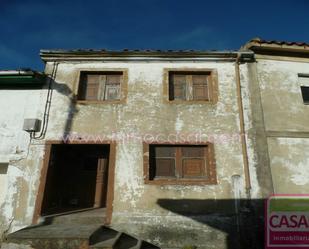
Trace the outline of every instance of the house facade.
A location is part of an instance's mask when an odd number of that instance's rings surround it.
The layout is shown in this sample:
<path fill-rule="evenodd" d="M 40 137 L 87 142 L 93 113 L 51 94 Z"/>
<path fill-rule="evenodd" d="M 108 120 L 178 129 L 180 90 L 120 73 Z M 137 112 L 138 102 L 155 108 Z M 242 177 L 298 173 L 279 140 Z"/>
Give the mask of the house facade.
<path fill-rule="evenodd" d="M 18 116 L 21 122 L 14 122 L 12 137 L 9 143 L 15 148 L 23 146 L 23 155 L 17 160 L 10 159 L 18 154 L 17 150 L 6 151 L 4 142 L 0 154 L 10 156 L 6 163 L 5 184 L 3 188 L 0 218 L 3 232 L 13 232 L 27 225 L 41 223 L 42 217 L 96 208 L 102 211 L 102 222 L 114 229 L 134 235 L 163 248 L 181 248 L 189 244 L 201 248 L 240 248 L 255 244 L 258 249 L 263 243 L 261 239 L 263 213 L 262 208 L 264 199 L 271 193 L 307 193 L 308 181 L 304 174 L 308 160 L 306 156 L 308 107 L 304 103 L 302 92 L 308 59 L 292 53 L 283 60 L 276 54 L 285 52 L 279 48 L 275 55 L 267 43 L 253 39 L 244 50 L 222 52 L 166 51 L 42 50 L 41 57 L 45 64 L 46 81 L 44 86 L 33 95 L 33 91 L 27 91 L 31 101 L 25 95 L 18 101 L 24 101 L 25 109 L 35 113 L 28 115 L 22 115 L 19 108 L 3 110 L 13 118 L 1 117 L 2 136 L 8 133 L 9 124 Z M 42 120 L 41 129 L 23 131 L 21 124 L 25 118 Z M 14 92 L 0 91 L 6 99 L 23 91 L 15 88 Z"/>
<path fill-rule="evenodd" d="M 254 122 L 256 125 L 264 123 L 263 127 L 260 131 L 259 138 L 263 141 L 259 150 L 263 153 L 268 154 L 272 177 L 273 187 L 274 193 L 281 194 L 308 194 L 309 189 L 308 174 L 309 157 L 308 152 L 309 117 L 308 94 L 309 85 L 308 52 L 309 51 L 308 44 L 302 43 L 289 42 L 267 41 L 259 39 L 254 39 L 245 46 L 255 52 L 256 64 L 256 74 L 259 88 L 250 90 L 251 94 L 258 95 L 254 98 L 258 104 L 260 111 L 255 112 L 256 119 L 262 122 Z"/>

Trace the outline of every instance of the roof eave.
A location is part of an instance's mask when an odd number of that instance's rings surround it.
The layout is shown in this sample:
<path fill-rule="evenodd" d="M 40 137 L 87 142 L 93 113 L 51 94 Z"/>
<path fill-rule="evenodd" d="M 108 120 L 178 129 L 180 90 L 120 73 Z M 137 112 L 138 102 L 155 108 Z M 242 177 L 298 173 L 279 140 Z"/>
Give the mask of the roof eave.
<path fill-rule="evenodd" d="M 131 51 L 69 51 L 47 50 L 41 50 L 40 53 L 41 58 L 43 61 L 66 60 L 104 60 L 113 59 L 111 60 L 124 59 L 180 59 L 196 59 L 200 58 L 225 59 L 232 59 L 236 58 L 239 52 L 235 51 L 216 51 L 194 52 L 168 52 L 157 51 L 153 52 Z M 244 51 L 240 53 L 254 54 L 251 51 Z"/>
<path fill-rule="evenodd" d="M 246 44 L 243 48 L 247 50 L 250 50 L 257 54 L 259 54 L 280 55 L 287 56 L 285 55 L 292 56 L 300 56 L 305 57 L 309 56 L 309 46 L 304 45 L 304 46 L 295 45 L 279 44 L 268 44 L 251 41 Z"/>
<path fill-rule="evenodd" d="M 45 83 L 46 79 L 46 75 L 36 71 L 30 70 L 8 70 L 6 71 L 0 71 L 0 85 L 1 87 L 30 86 L 41 86 Z"/>

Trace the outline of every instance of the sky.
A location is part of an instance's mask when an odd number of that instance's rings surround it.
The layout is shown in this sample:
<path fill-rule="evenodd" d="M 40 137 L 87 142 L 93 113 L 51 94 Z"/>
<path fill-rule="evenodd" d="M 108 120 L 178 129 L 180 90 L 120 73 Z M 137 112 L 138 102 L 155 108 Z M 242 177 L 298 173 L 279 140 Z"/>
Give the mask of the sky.
<path fill-rule="evenodd" d="M 68 49 L 85 48 L 119 50 L 124 48 L 133 49 L 185 49 L 208 50 L 231 50 L 238 49 L 252 38 L 257 37 L 268 40 L 275 40 L 309 42 L 309 0 L 289 0 L 230 1 L 216 0 L 211 1 L 195 0 L 90 0 L 85 1 L 79 0 L 58 1 L 48 0 L 0 0 L 0 70 L 27 68 L 42 71 L 45 67 L 39 56 L 40 49 Z"/>

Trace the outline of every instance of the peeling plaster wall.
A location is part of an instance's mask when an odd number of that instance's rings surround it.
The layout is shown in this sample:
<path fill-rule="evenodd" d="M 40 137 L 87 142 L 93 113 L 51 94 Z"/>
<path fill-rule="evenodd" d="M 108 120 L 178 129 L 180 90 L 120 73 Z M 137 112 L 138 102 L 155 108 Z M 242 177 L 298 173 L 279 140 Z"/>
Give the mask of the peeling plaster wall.
<path fill-rule="evenodd" d="M 80 63 L 60 63 L 58 68 L 47 134 L 49 140 L 61 139 L 63 133 L 69 132 L 77 137 L 99 138 L 104 141 L 116 134 L 124 134 L 132 137 L 123 141 L 118 141 L 116 151 L 115 190 L 112 226 L 139 235 L 163 245 L 168 241 L 169 246 L 180 247 L 187 243 L 202 245 L 209 239 L 218 239 L 218 244 L 212 246 L 225 249 L 227 242 L 231 237 L 226 230 L 216 226 L 208 225 L 206 221 L 197 220 L 178 214 L 173 207 L 169 210 L 159 205 L 159 201 L 163 199 L 172 200 L 192 200 L 205 201 L 203 213 L 211 213 L 207 216 L 210 220 L 219 215 L 218 207 L 223 206 L 226 213 L 234 213 L 234 193 L 232 175 L 241 175 L 240 188 L 243 192 L 244 188 L 242 151 L 239 139 L 239 119 L 236 93 L 235 72 L 234 63 L 196 62 L 154 62 L 150 63 L 132 62 Z M 145 185 L 143 177 L 143 148 L 142 144 L 143 136 L 149 137 L 158 135 L 165 137 L 175 133 L 186 134 L 204 134 L 204 141 L 210 140 L 214 142 L 218 184 L 201 186 L 165 186 Z M 203 104 L 168 104 L 163 102 L 163 76 L 164 68 L 212 68 L 218 71 L 219 102 L 215 105 Z M 70 100 L 77 91 L 79 70 L 93 69 L 102 70 L 106 68 L 117 68 L 128 69 L 128 96 L 125 104 L 75 104 Z M 193 236 L 180 239 L 178 235 L 191 232 Z M 227 223 L 233 224 L 233 216 L 226 215 Z M 171 233 L 175 229 L 174 239 L 168 238 L 167 234 Z M 257 183 L 253 183 L 257 197 L 259 189 Z M 190 136 L 186 142 L 195 142 L 194 137 Z M 46 71 L 51 72 L 52 65 L 48 63 Z M 245 193 L 241 192 L 239 197 L 244 199 Z M 242 81 L 246 85 L 247 77 L 243 77 Z M 229 204 L 221 204 L 222 199 Z M 134 229 L 130 224 L 135 223 Z M 184 210 L 186 204 L 182 203 Z"/>
<path fill-rule="evenodd" d="M 216 243 L 208 244 L 206 248 L 225 248 L 237 241 L 235 234 L 237 217 L 235 213 L 236 198 L 245 198 L 242 148 L 239 138 L 239 118 L 237 101 L 234 62 L 145 62 L 129 61 L 127 62 L 90 62 L 60 63 L 53 86 L 53 94 L 47 131 L 45 140 L 62 140 L 65 134 L 70 134 L 72 139 L 80 137 L 91 140 L 103 141 L 118 138 L 116 152 L 115 185 L 112 226 L 164 246 L 178 248 L 186 244 L 205 246 L 206 241 L 216 241 Z M 297 73 L 308 73 L 308 63 L 302 62 L 258 59 L 257 63 L 240 64 L 240 75 L 251 185 L 251 197 L 257 200 L 264 198 L 273 191 L 277 193 L 308 193 L 309 187 L 308 177 L 309 119 L 309 106 L 303 104 Z M 30 141 L 28 133 L 21 130 L 24 118 L 42 118 L 46 99 L 47 90 L 0 90 L 0 103 L 1 109 L 0 124 L 0 234 L 8 228 L 12 219 L 10 232 L 31 224 L 38 189 L 44 151 L 44 140 L 36 140 Z M 162 186 L 145 184 L 143 177 L 143 140 L 158 137 L 168 138 L 170 134 L 174 140 L 176 134 L 188 135 L 187 142 L 195 142 L 195 134 L 202 135 L 203 141 L 211 140 L 214 144 L 218 185 L 193 186 L 169 185 Z M 211 68 L 217 70 L 219 94 L 218 103 L 214 105 L 204 104 L 169 104 L 163 101 L 163 80 L 164 68 Z M 125 103 L 117 104 L 79 104 L 73 101 L 77 91 L 80 70 L 103 70 L 110 68 L 128 69 L 128 95 Z M 45 72 L 51 74 L 52 70 L 52 63 L 47 63 Z"/>
<path fill-rule="evenodd" d="M 239 133 L 239 121 L 234 62 L 138 62 L 130 61 L 128 62 L 91 62 L 59 63 L 53 88 L 53 94 L 47 131 L 45 140 L 62 140 L 64 135 L 69 133 L 75 138 L 81 137 L 85 139 L 101 141 L 118 137 L 116 152 L 115 185 L 112 226 L 119 229 L 152 241 L 160 245 L 178 248 L 188 244 L 203 246 L 211 239 L 217 243 L 208 244 L 206 248 L 225 248 L 237 242 L 237 237 L 232 234 L 237 232 L 235 210 L 235 198 L 245 198 L 244 187 L 243 159 Z M 168 186 L 148 185 L 143 182 L 143 151 L 142 140 L 158 136 L 166 138 L 177 133 L 185 135 L 192 134 L 202 135 L 202 141 L 210 140 L 214 145 L 218 185 L 189 186 L 173 185 Z M 8 224 L 10 218 L 15 216 L 12 231 L 30 224 L 34 209 L 44 150 L 44 141 L 34 140 L 29 148 L 27 159 L 11 162 L 8 169 L 8 183 L 6 201 L 2 204 L 1 217 L 3 224 Z M 214 105 L 204 104 L 168 104 L 163 101 L 163 80 L 164 68 L 211 68 L 217 70 L 219 94 L 218 103 Z M 128 94 L 126 103 L 118 104 L 79 104 L 72 101 L 77 91 L 80 70 L 95 69 L 99 71 L 110 68 L 128 69 Z M 24 156 L 29 144 L 29 135 L 21 130 L 25 110 L 34 110 L 34 117 L 42 117 L 46 96 L 46 89 L 35 98 L 30 100 L 19 97 L 18 102 L 26 106 L 22 112 L 7 112 L 12 118 L 12 123 L 20 125 L 11 129 L 15 132 L 20 131 L 18 136 L 9 142 L 12 148 L 17 145 L 23 146 Z M 261 196 L 258 178 L 256 171 L 255 145 L 249 141 L 248 147 L 254 198 Z M 248 70 L 245 65 L 241 70 L 241 81 L 244 88 L 243 97 L 249 97 L 249 77 Z M 250 104 L 246 99 L 243 104 L 246 110 L 245 115 L 251 115 Z M 52 74 L 52 63 L 47 63 L 45 73 Z M 251 129 L 252 125 L 250 118 L 246 118 L 246 129 Z M 195 136 L 187 136 L 186 142 L 196 142 Z M 239 181 L 233 183 L 232 176 L 239 175 Z M 175 203 L 167 206 L 161 205 L 167 200 Z M 7 151 L 7 145 L 1 145 L 1 151 Z M 189 215 L 183 214 L 182 210 L 193 212 Z M 31 107 L 38 105 L 40 108 L 35 110 Z M 16 154 L 12 149 L 8 149 L 12 155 Z"/>
<path fill-rule="evenodd" d="M 275 58 L 268 60 L 262 59 L 258 60 L 258 74 L 264 117 L 270 163 L 272 176 L 274 187 L 274 192 L 278 194 L 295 194 L 308 193 L 309 189 L 308 178 L 309 160 L 308 162 L 309 140 L 309 106 L 303 104 L 298 73 L 309 73 L 309 62 L 285 61 L 279 61 Z"/>
<path fill-rule="evenodd" d="M 263 194 L 260 188 L 264 186 L 264 182 L 261 178 L 265 176 L 258 178 L 260 163 L 258 159 L 258 152 L 259 148 L 257 144 L 256 138 L 257 128 L 254 122 L 254 116 L 257 115 L 252 106 L 253 101 L 253 105 L 256 105 L 256 100 L 252 101 L 253 98 L 254 92 L 252 92 L 252 86 L 254 83 L 254 76 L 251 71 L 253 66 L 250 64 L 241 64 L 240 67 L 241 96 L 243 105 L 244 119 L 246 138 L 247 151 L 248 157 L 248 161 L 250 173 L 250 181 L 251 185 L 250 196 L 253 198 L 262 198 Z"/>
<path fill-rule="evenodd" d="M 33 210 L 40 170 L 40 161 L 42 158 L 41 148 L 30 144 L 30 137 L 28 133 L 22 130 L 23 126 L 23 122 L 25 118 L 41 118 L 42 107 L 41 102 L 44 97 L 44 90 L 18 89 L 0 89 L 0 104 L 1 108 L 0 123 L 0 207 L 0 234 L 9 228 L 13 231 L 23 227 L 32 221 Z"/>
<path fill-rule="evenodd" d="M 308 194 L 309 188 L 309 169 L 308 171 L 309 163 L 309 138 L 306 139 L 302 138 L 269 138 L 268 141 L 270 150 L 269 152 L 270 154 L 272 170 L 274 181 L 275 192 L 285 194 Z"/>
<path fill-rule="evenodd" d="M 301 94 L 300 84 L 298 78 L 298 73 L 309 73 L 309 68 L 308 70 L 309 63 L 288 61 L 266 60 L 258 60 L 258 66 L 259 78 L 264 114 L 265 126 L 267 131 L 277 131 L 284 132 L 288 131 L 303 132 L 309 132 L 309 114 L 308 116 L 309 106 L 303 104 L 303 100 Z"/>
<path fill-rule="evenodd" d="M 250 173 L 250 178 L 251 188 L 250 192 L 251 198 L 257 199 L 266 198 L 273 193 L 273 185 L 269 160 L 267 139 L 264 120 L 263 109 L 259 81 L 259 75 L 257 67 L 258 63 L 254 62 L 246 64 L 241 64 L 240 67 L 241 88 L 243 107 L 246 138 L 248 158 Z"/>
<path fill-rule="evenodd" d="M 70 132 L 76 135 L 91 135 L 89 139 L 98 136 L 103 139 L 111 138 L 112 134 L 120 133 L 133 136 L 117 144 L 116 173 L 116 186 L 126 190 L 119 203 L 126 203 L 125 207 L 127 211 L 129 205 L 136 209 L 137 202 L 143 195 L 147 189 L 156 191 L 161 187 L 144 185 L 143 181 L 142 158 L 142 144 L 141 135 L 147 135 L 154 136 L 158 134 L 166 137 L 177 132 L 184 134 L 197 133 L 205 134 L 204 142 L 209 138 L 214 140 L 219 184 L 215 186 L 197 187 L 189 187 L 190 196 L 194 191 L 197 197 L 211 197 L 230 198 L 232 194 L 230 184 L 232 175 L 236 174 L 243 175 L 241 146 L 237 137 L 239 130 L 239 122 L 233 63 L 108 63 L 104 64 L 94 63 L 85 63 L 67 64 L 59 64 L 55 86 L 58 89 L 54 92 L 46 140 L 60 139 L 69 123 L 70 130 L 65 132 Z M 219 86 L 219 100 L 216 105 L 202 104 L 169 104 L 163 103 L 163 77 L 163 68 L 214 68 L 218 70 Z M 107 68 L 128 68 L 129 75 L 127 104 L 70 104 L 70 98 L 77 88 L 78 69 L 85 69 L 96 68 L 100 70 Z M 178 186 L 170 187 L 171 193 L 178 195 Z M 206 196 L 198 194 L 207 188 L 211 189 Z M 194 137 L 190 136 L 188 141 L 195 142 Z M 69 88 L 65 94 L 63 90 L 64 86 Z M 131 198 L 128 204 L 126 194 Z M 165 195 L 166 191 L 158 191 Z M 186 197 L 185 190 L 182 197 Z M 181 190 L 186 189 L 181 186 Z"/>

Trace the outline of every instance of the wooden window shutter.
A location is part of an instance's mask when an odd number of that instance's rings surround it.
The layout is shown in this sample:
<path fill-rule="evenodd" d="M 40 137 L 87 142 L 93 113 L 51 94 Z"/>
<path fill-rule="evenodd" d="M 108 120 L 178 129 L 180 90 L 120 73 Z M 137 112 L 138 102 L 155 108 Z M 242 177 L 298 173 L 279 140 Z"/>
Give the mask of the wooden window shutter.
<path fill-rule="evenodd" d="M 121 75 L 107 75 L 106 78 L 105 96 L 105 99 L 108 100 L 119 100 L 120 98 L 120 89 L 121 79 Z"/>
<path fill-rule="evenodd" d="M 204 146 L 202 147 L 195 147 L 185 146 L 181 148 L 181 155 L 182 159 L 181 163 L 182 169 L 182 177 L 185 178 L 192 178 L 192 177 L 196 178 L 200 177 L 204 177 L 206 173 L 206 162 L 205 158 L 206 152 L 205 153 L 206 148 Z"/>
<path fill-rule="evenodd" d="M 182 164 L 182 173 L 184 178 L 199 177 L 203 177 L 205 174 L 205 160 L 203 159 L 183 159 Z"/>
<path fill-rule="evenodd" d="M 183 146 L 181 150 L 182 156 L 183 157 L 204 157 L 205 155 L 205 146 Z"/>
<path fill-rule="evenodd" d="M 156 161 L 156 167 L 155 176 L 158 177 L 175 177 L 175 160 L 173 159 L 161 158 L 157 158 Z"/>
<path fill-rule="evenodd" d="M 190 184 L 195 182 L 202 183 L 216 184 L 216 178 L 215 165 L 212 144 L 192 145 L 183 144 L 177 145 L 164 145 L 156 144 L 158 145 L 151 144 L 149 147 L 149 165 L 144 164 L 144 169 L 148 171 L 145 176 L 148 180 L 161 184 L 165 182 L 168 184 L 188 183 Z"/>
<path fill-rule="evenodd" d="M 186 91 L 187 87 L 186 84 L 186 75 L 182 75 L 172 74 L 172 82 L 173 98 L 171 99 L 177 99 L 186 100 Z"/>
<path fill-rule="evenodd" d="M 104 100 L 105 97 L 106 83 L 107 78 L 106 75 L 99 75 L 99 82 L 98 95 L 97 99 L 100 100 Z"/>
<path fill-rule="evenodd" d="M 155 176 L 158 177 L 175 177 L 176 174 L 175 169 L 175 148 L 171 146 L 157 146 L 155 149 L 154 153 L 155 161 Z"/>
<path fill-rule="evenodd" d="M 192 75 L 192 80 L 193 96 L 193 100 L 208 100 L 209 98 L 208 87 L 208 83 L 207 78 L 208 80 L 208 75 Z"/>
<path fill-rule="evenodd" d="M 120 100 L 121 94 L 121 86 L 123 78 L 123 72 L 82 72 L 80 78 L 80 83 L 78 91 L 78 100 L 97 100 L 101 101 L 108 100 Z"/>
<path fill-rule="evenodd" d="M 98 98 L 98 93 L 100 81 L 99 83 L 99 76 L 101 75 L 93 75 L 89 74 L 88 76 L 87 74 L 87 81 L 86 92 L 85 99 L 90 100 L 97 100 Z"/>
<path fill-rule="evenodd" d="M 211 82 L 209 81 L 211 72 L 207 72 L 207 71 L 199 73 L 200 72 L 182 72 L 169 72 L 169 100 L 185 100 L 192 101 L 190 100 L 205 101 L 209 101 L 211 94 L 210 95 L 211 89 Z"/>
<path fill-rule="evenodd" d="M 155 151 L 155 156 L 158 157 L 170 157 L 175 158 L 176 154 L 176 150 L 174 146 L 156 146 Z"/>

